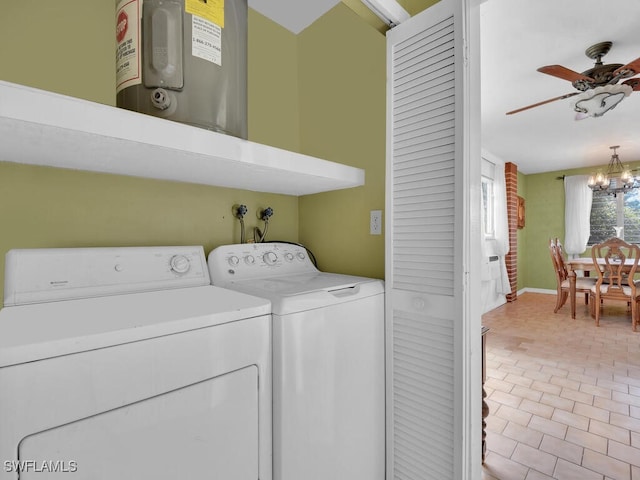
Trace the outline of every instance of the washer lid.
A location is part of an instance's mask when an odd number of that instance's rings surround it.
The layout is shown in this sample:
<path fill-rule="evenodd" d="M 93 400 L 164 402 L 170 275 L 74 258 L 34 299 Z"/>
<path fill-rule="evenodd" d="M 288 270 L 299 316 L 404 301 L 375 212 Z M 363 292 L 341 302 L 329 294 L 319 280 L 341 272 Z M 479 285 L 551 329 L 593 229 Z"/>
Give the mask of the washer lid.
<path fill-rule="evenodd" d="M 6 307 L 0 311 L 0 367 L 101 348 L 217 325 L 270 313 L 270 305 L 267 300 L 209 285 L 197 287 L 73 300 Z"/>
<path fill-rule="evenodd" d="M 381 280 L 340 274 L 317 272 L 292 275 L 283 275 L 257 279 L 250 279 L 222 284 L 221 286 L 268 299 L 272 302 L 272 314 L 281 315 L 309 310 L 335 304 L 352 301 L 378 294 L 384 293 L 384 284 Z"/>

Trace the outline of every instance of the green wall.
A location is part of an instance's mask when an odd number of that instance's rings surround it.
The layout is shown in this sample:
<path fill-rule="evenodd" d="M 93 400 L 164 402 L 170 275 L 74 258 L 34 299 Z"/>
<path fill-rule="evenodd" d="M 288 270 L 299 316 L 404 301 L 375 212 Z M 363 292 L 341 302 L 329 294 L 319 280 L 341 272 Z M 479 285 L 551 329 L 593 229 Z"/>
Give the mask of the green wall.
<path fill-rule="evenodd" d="M 366 169 L 366 183 L 364 187 L 300 197 L 300 240 L 311 248 L 320 260 L 320 266 L 323 270 L 384 278 L 384 235 L 369 235 L 370 210 L 384 210 L 385 151 L 386 45 L 385 36 L 364 22 L 347 6 L 339 4 L 299 35 L 300 89 L 301 147 L 304 153 Z"/>
<path fill-rule="evenodd" d="M 249 9 L 248 24 L 249 28 L 248 55 L 248 123 L 249 139 L 256 142 L 277 147 L 300 153 L 299 89 L 298 68 L 298 43 L 296 35 L 274 23 L 260 14 Z M 273 216 L 274 223 L 277 217 Z"/>
<path fill-rule="evenodd" d="M 600 166 L 518 176 L 518 193 L 526 199 L 526 226 L 519 233 L 518 288 L 528 287 L 555 290 L 556 283 L 548 248 L 548 242 L 550 238 L 557 237 L 564 241 L 565 231 L 564 206 L 564 182 L 556 178 L 565 175 L 590 174 L 599 169 L 606 171 L 607 165 Z M 638 162 L 631 162 L 631 168 L 637 168 Z M 521 241 L 525 248 L 520 249 Z M 584 255 L 589 255 L 588 249 Z"/>
<path fill-rule="evenodd" d="M 240 242 L 240 227 L 231 213 L 231 205 L 244 202 L 253 213 L 260 207 L 270 206 L 277 212 L 290 211 L 293 219 L 298 218 L 295 198 L 282 195 L 266 194 L 164 181 L 142 180 L 137 178 L 5 163 L 0 163 L 0 215 L 3 225 L 0 245 L 4 253 L 10 248 L 62 247 L 149 245 L 204 245 L 207 252 L 215 246 L 225 243 Z M 297 222 L 274 221 L 269 228 L 270 238 L 297 239 Z M 257 224 L 248 215 L 247 223 L 252 226 Z"/>
<path fill-rule="evenodd" d="M 41 0 L 23 0 L 18 2 L 3 2 L 3 9 L 0 18 L 0 79 L 115 106 L 115 84 L 114 51 L 115 37 L 114 22 L 115 0 L 67 0 L 60 2 Z"/>
<path fill-rule="evenodd" d="M 524 287 L 555 289 L 555 278 L 548 249 L 549 238 L 556 237 L 564 239 L 564 189 L 563 182 L 555 179 L 562 173 L 554 172 L 525 176 L 526 192 L 526 216 L 524 232 L 525 236 L 526 248 L 522 253 L 526 265 L 524 283 Z"/>
<path fill-rule="evenodd" d="M 276 211 L 270 223 L 268 240 L 306 241 L 319 259 L 322 269 L 383 278 L 384 272 L 384 236 L 369 236 L 369 210 L 384 210 L 385 37 L 341 3 L 308 29 L 297 36 L 250 9 L 249 13 L 248 118 L 250 140 L 316 156 L 366 169 L 366 187 L 300 198 L 181 183 L 14 164 L 7 158 L 0 158 L 0 272 L 4 272 L 4 254 L 13 248 L 191 244 L 204 245 L 206 253 L 217 245 L 239 242 L 239 224 L 231 215 L 232 204 L 243 203 L 249 207 L 247 227 L 260 226 L 254 212 L 269 205 Z M 24 0 L 6 4 L 0 19 L 0 79 L 114 106 L 114 0 L 66 0 L 62 2 Z M 3 274 L 0 280 L 0 293 L 3 288 Z"/>
<path fill-rule="evenodd" d="M 268 239 L 298 240 L 298 197 L 267 194 L 222 188 L 7 163 L 12 159 L 0 159 L 0 272 L 4 272 L 4 255 L 11 248 L 195 244 L 204 246 L 206 252 L 221 244 L 239 242 L 239 224 L 231 215 L 232 204 L 245 203 L 250 211 L 246 222 L 248 227 L 260 225 L 254 212 L 269 205 L 276 211 L 270 224 Z M 66 0 L 62 3 L 42 0 L 25 0 L 7 4 L 0 19 L 0 79 L 115 106 L 114 43 L 114 2 L 102 0 Z M 296 36 L 257 13 L 249 11 L 249 139 L 288 149 L 299 150 Z M 4 275 L 0 287 L 2 293 Z"/>

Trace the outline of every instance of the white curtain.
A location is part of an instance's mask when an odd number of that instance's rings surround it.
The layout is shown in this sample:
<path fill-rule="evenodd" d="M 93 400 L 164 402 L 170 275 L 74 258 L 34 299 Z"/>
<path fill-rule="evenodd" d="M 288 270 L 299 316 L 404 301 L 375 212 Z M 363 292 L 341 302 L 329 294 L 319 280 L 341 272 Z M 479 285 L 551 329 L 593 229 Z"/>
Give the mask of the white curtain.
<path fill-rule="evenodd" d="M 565 230 L 564 249 L 566 253 L 571 255 L 582 254 L 586 249 L 590 233 L 590 218 L 592 202 L 592 192 L 588 185 L 588 175 L 577 175 L 573 176 L 565 176 L 564 180 L 565 196 Z"/>

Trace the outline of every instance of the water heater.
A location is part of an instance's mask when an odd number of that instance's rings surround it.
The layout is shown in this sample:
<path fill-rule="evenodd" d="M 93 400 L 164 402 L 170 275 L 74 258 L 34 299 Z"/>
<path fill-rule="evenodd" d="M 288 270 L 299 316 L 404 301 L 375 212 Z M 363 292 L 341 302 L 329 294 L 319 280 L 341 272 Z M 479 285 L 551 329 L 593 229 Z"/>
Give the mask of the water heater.
<path fill-rule="evenodd" d="M 116 0 L 116 105 L 123 108 L 240 137 L 247 139 L 247 0 Z"/>

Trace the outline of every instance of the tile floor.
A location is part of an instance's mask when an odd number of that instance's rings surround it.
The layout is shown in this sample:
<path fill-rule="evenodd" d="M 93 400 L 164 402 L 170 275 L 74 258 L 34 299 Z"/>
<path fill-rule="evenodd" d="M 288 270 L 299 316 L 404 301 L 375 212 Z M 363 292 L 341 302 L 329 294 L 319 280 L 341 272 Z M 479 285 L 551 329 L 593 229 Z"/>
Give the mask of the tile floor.
<path fill-rule="evenodd" d="M 483 471 L 483 480 L 640 480 L 640 332 L 632 333 L 630 316 L 624 303 L 606 303 L 598 329 L 582 299 L 578 298 L 576 320 L 571 319 L 568 303 L 554 315 L 555 295 L 525 293 L 516 300 L 482 316 L 484 325 L 490 328 L 487 338 L 487 379 L 485 384 L 490 412 L 487 422 L 487 455 Z"/>

